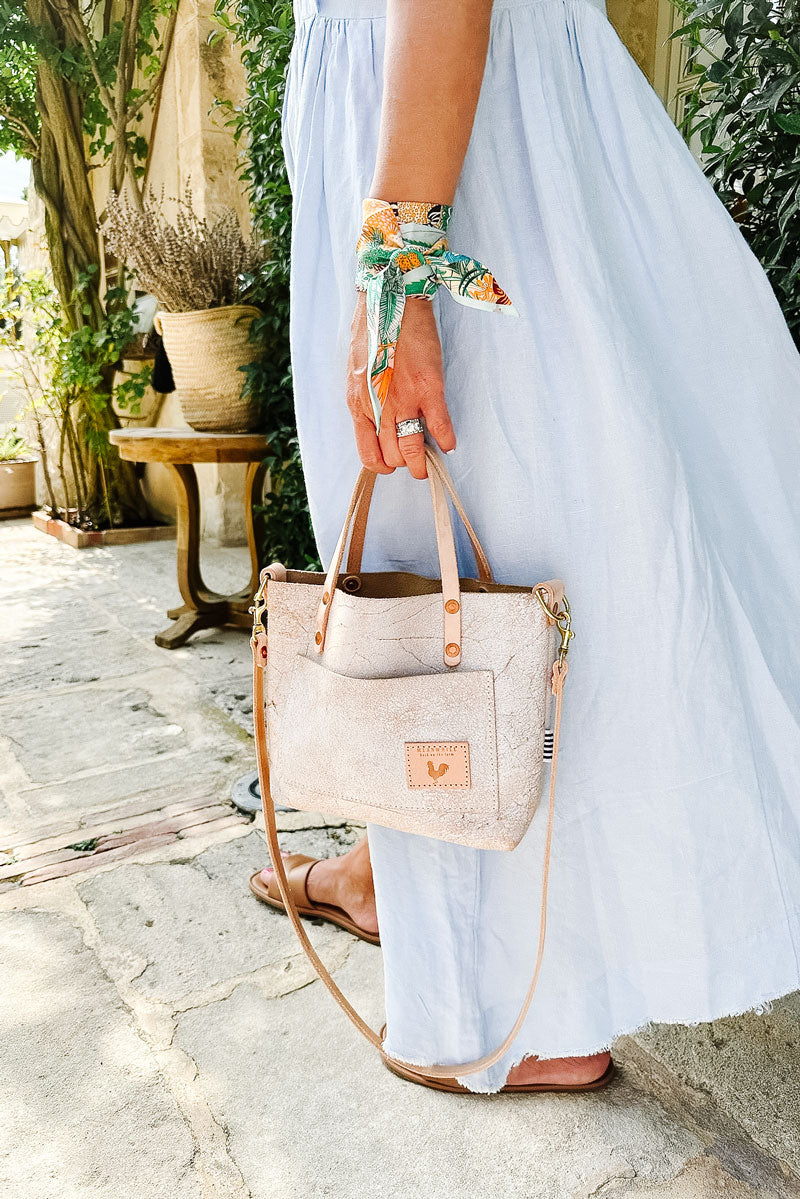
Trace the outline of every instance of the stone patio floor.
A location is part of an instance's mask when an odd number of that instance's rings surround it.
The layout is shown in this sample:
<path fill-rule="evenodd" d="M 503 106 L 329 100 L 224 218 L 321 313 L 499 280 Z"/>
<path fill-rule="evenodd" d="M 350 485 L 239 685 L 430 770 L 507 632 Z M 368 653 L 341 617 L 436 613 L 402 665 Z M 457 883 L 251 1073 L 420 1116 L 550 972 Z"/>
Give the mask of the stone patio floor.
<path fill-rule="evenodd" d="M 618 1043 L 619 1078 L 597 1095 L 481 1098 L 441 1095 L 393 1078 L 345 1020 L 306 965 L 288 922 L 250 897 L 247 876 L 266 861 L 262 831 L 228 804 L 232 781 L 251 768 L 248 638 L 239 630 L 208 631 L 177 651 L 160 650 L 152 641 L 176 595 L 173 543 L 75 551 L 33 530 L 28 521 L 0 523 L 0 963 L 0 1193 L 12 1199 L 310 1199 L 317 1197 L 572 1199 L 639 1197 L 694 1199 L 800 1196 L 800 1001 L 790 996 L 768 1012 L 694 1028 L 656 1028 Z M 313 939 L 353 998 L 379 1023 L 382 1006 L 381 952 L 330 926 L 312 926 Z M 336 854 L 351 844 L 360 830 L 314 817 L 285 814 L 283 840 L 289 849 Z M 207 573 L 227 589 L 245 574 L 243 551 L 210 548 Z"/>

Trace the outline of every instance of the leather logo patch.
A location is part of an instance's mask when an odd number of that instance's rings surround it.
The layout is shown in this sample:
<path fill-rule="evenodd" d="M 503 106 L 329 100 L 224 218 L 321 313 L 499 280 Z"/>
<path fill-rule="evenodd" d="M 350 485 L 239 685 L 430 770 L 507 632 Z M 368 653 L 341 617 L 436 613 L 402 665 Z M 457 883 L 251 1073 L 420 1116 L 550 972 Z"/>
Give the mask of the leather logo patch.
<path fill-rule="evenodd" d="M 406 773 L 408 787 L 413 789 L 428 788 L 467 789 L 471 787 L 469 744 L 465 742 L 405 742 Z"/>

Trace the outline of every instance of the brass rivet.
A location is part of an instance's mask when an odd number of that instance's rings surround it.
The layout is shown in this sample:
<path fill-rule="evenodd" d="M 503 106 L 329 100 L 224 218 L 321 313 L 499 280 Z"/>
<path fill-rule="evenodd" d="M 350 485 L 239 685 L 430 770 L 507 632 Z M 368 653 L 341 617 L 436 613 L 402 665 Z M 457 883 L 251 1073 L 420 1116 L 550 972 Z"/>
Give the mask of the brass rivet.
<path fill-rule="evenodd" d="M 453 599 L 449 599 L 445 604 L 445 610 L 449 613 L 453 614 L 459 612 L 460 605 L 458 601 Z"/>
<path fill-rule="evenodd" d="M 446 651 L 447 656 L 453 657 L 459 655 L 459 647 L 456 643 L 451 643 L 446 646 Z"/>
<path fill-rule="evenodd" d="M 324 605 L 327 605 L 329 601 L 330 597 L 330 595 L 328 591 L 326 591 L 323 595 L 322 600 Z"/>
<path fill-rule="evenodd" d="M 315 636 L 315 641 L 318 646 L 322 641 L 322 633 L 318 631 Z"/>

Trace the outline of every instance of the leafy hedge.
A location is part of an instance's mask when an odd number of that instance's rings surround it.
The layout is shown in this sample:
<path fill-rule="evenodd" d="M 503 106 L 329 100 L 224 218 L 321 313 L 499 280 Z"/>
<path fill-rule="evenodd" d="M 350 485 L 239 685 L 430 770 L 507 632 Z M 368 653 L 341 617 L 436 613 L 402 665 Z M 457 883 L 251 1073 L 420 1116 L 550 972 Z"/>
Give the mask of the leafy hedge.
<path fill-rule="evenodd" d="M 800 6 L 796 0 L 709 0 L 698 5 L 675 0 L 684 17 L 684 24 L 674 35 L 687 41 L 693 86 L 688 95 L 683 130 L 687 137 L 694 135 L 700 138 L 703 168 L 767 271 L 796 342 L 800 345 Z"/>
<path fill-rule="evenodd" d="M 266 347 L 262 360 L 248 368 L 247 390 L 259 401 L 263 415 L 263 429 L 269 439 L 270 488 L 263 511 L 266 542 L 263 548 L 266 560 L 279 559 L 297 569 L 318 566 L 298 446 L 294 415 L 289 347 L 289 276 L 291 200 L 281 145 L 281 115 L 289 53 L 293 37 L 292 4 L 286 0 L 216 0 L 216 15 L 220 36 L 231 35 L 239 45 L 247 79 L 247 95 L 243 106 L 231 108 L 231 124 L 243 150 L 242 178 L 249 194 L 254 226 L 265 238 L 270 252 L 255 285 L 253 301 L 264 314 L 253 326 L 252 336 Z"/>

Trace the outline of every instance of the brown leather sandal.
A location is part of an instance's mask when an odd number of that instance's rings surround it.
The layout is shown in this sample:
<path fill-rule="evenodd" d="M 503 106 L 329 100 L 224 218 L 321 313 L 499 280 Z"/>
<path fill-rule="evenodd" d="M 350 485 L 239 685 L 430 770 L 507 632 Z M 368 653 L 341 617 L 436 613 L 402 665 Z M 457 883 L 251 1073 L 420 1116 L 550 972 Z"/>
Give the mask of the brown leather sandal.
<path fill-rule="evenodd" d="M 366 930 L 352 921 L 345 911 L 335 906 L 316 903 L 310 900 L 307 893 L 307 877 L 312 867 L 319 859 L 300 854 L 287 854 L 284 858 L 288 882 L 300 917 L 312 919 L 321 919 L 342 928 L 353 935 L 373 945 L 380 945 L 379 935 Z M 285 907 L 281 898 L 274 870 L 268 886 L 263 882 L 260 871 L 253 874 L 249 881 L 250 889 L 259 900 L 285 913 Z"/>
<path fill-rule="evenodd" d="M 587 1083 L 579 1084 L 541 1083 L 517 1084 L 506 1084 L 494 1093 L 507 1094 L 544 1093 L 548 1092 L 561 1093 L 576 1093 L 600 1090 L 609 1084 L 616 1072 L 615 1063 L 611 1060 L 607 1069 L 600 1077 Z M 417 1084 L 442 1091 L 472 1095 L 482 1094 L 470 1091 L 454 1078 L 434 1078 L 425 1075 L 424 1070 L 417 1070 L 411 1066 L 404 1068 L 402 1063 L 393 1059 L 383 1061 L 387 1068 L 396 1075 Z M 381 1038 L 385 1037 L 386 1025 L 381 1030 Z"/>
<path fill-rule="evenodd" d="M 546 1092 L 565 1093 L 576 1093 L 594 1091 L 604 1088 L 611 1081 L 615 1074 L 615 1067 L 612 1060 L 602 1076 L 595 1080 L 582 1084 L 535 1083 L 523 1084 L 506 1084 L 494 1093 L 507 1094 L 542 1093 Z M 406 1072 L 399 1063 L 386 1061 L 386 1066 L 394 1074 L 414 1083 L 442 1091 L 473 1095 L 480 1093 L 470 1091 L 453 1079 L 428 1078 L 423 1074 L 416 1073 L 410 1068 Z"/>

